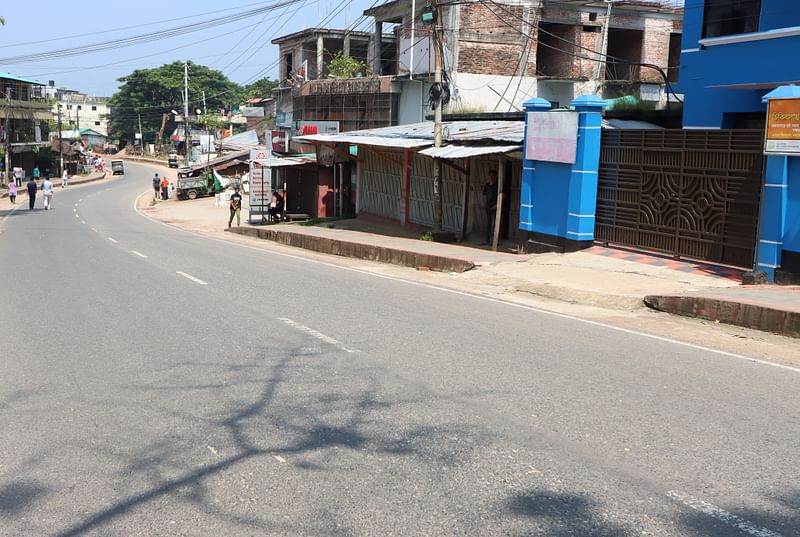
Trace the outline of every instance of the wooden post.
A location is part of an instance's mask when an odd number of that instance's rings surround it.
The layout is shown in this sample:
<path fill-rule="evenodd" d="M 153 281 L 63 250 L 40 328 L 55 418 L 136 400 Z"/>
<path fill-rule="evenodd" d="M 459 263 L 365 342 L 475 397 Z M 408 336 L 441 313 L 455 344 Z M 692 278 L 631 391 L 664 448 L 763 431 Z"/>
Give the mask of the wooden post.
<path fill-rule="evenodd" d="M 403 157 L 401 195 L 402 196 L 400 221 L 401 225 L 407 224 L 409 220 L 410 208 L 411 171 L 411 156 L 409 148 L 404 148 L 403 153 Z"/>
<path fill-rule="evenodd" d="M 501 155 L 498 162 L 499 165 L 498 170 L 498 191 L 496 209 L 495 220 L 493 232 L 492 250 L 497 251 L 502 214 L 503 199 L 504 195 L 505 164 L 504 157 Z"/>
<path fill-rule="evenodd" d="M 460 239 L 462 242 L 466 240 L 468 225 L 468 217 L 469 213 L 468 209 L 469 199 L 469 191 L 471 183 L 471 159 L 467 159 L 466 164 L 466 170 L 464 174 L 464 189 L 462 195 L 462 209 L 461 214 L 462 226 Z"/>

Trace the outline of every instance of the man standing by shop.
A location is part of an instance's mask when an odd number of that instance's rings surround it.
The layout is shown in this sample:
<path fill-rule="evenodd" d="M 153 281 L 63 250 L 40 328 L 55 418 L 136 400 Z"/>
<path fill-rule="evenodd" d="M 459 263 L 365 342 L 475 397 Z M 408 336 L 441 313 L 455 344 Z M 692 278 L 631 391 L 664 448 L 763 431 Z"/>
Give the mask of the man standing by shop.
<path fill-rule="evenodd" d="M 493 170 L 488 173 L 488 179 L 483 189 L 483 198 L 487 221 L 485 233 L 485 242 L 482 244 L 491 244 L 493 226 L 495 222 L 495 218 L 497 207 L 498 191 L 497 176 L 497 172 Z"/>
<path fill-rule="evenodd" d="M 242 197 L 239 190 L 238 185 L 235 188 L 234 194 L 231 195 L 230 200 L 230 215 L 228 224 L 228 228 L 230 228 L 235 217 L 237 221 L 237 227 L 240 226 L 240 217 L 242 202 Z"/>
<path fill-rule="evenodd" d="M 29 200 L 29 209 L 33 210 L 35 205 L 36 195 L 38 187 L 33 177 L 31 177 L 27 183 L 27 188 Z"/>

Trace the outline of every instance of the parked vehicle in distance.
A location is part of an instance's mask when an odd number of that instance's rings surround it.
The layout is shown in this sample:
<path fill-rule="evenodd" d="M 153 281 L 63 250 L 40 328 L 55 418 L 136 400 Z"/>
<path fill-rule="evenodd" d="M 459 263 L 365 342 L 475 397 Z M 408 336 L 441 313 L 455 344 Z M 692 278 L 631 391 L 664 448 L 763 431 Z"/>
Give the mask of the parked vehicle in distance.
<path fill-rule="evenodd" d="M 112 160 L 111 163 L 112 175 L 124 175 L 124 162 L 121 160 Z"/>
<path fill-rule="evenodd" d="M 178 199 L 186 199 L 193 200 L 199 197 L 203 197 L 213 195 L 213 176 L 202 171 L 192 172 L 190 168 L 178 168 L 178 176 L 176 192 Z"/>
<path fill-rule="evenodd" d="M 169 168 L 173 168 L 177 169 L 179 167 L 178 164 L 178 155 L 176 154 L 170 154 L 168 157 L 168 164 Z"/>

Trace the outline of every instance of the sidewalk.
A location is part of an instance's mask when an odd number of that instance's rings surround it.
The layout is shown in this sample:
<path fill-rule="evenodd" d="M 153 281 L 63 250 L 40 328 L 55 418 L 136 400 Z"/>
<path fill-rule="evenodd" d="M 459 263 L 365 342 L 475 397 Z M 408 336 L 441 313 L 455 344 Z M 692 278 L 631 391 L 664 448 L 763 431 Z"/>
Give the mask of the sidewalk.
<path fill-rule="evenodd" d="M 203 198 L 192 201 L 160 201 L 153 204 L 151 195 L 143 195 L 138 208 L 153 218 L 201 233 L 218 234 L 224 230 L 237 235 L 258 238 L 326 254 L 368 260 L 454 275 L 462 287 L 530 295 L 563 302 L 629 312 L 649 308 L 673 314 L 700 318 L 800 338 L 800 287 L 774 286 L 741 286 L 741 276 L 744 270 L 688 261 L 677 261 L 668 257 L 620 248 L 594 247 L 565 255 L 552 253 L 524 255 L 492 251 L 484 247 L 438 243 L 420 240 L 420 232 L 374 218 L 362 218 L 324 222 L 314 226 L 296 224 L 252 225 L 247 222 L 248 198 L 244 198 L 241 226 L 226 230 L 228 212 L 226 206 L 215 208 L 213 198 Z"/>

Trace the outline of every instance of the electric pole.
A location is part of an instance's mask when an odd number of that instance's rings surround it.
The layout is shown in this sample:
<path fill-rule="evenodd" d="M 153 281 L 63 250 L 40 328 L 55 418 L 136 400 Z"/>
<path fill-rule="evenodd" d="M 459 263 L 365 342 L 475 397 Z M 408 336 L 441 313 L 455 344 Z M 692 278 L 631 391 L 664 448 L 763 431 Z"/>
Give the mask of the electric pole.
<path fill-rule="evenodd" d="M 5 169 L 4 178 L 7 184 L 10 178 L 10 159 L 11 161 L 10 142 L 9 120 L 10 112 L 10 94 L 6 92 L 6 105 L 4 123 L 4 130 L 5 152 L 4 165 Z"/>
<path fill-rule="evenodd" d="M 59 177 L 63 174 L 64 167 L 63 154 L 63 146 L 62 129 L 61 112 L 62 106 L 59 102 L 57 105 L 57 123 L 59 143 Z"/>
<path fill-rule="evenodd" d="M 188 167 L 189 165 L 190 154 L 191 148 L 189 130 L 189 112 L 188 89 L 188 62 L 185 62 L 184 77 L 184 112 L 185 134 L 185 162 Z"/>
<path fill-rule="evenodd" d="M 144 141 L 142 127 L 141 121 L 141 117 L 140 113 L 137 113 L 138 117 L 139 133 L 142 155 L 143 157 L 145 152 L 144 149 Z"/>
<path fill-rule="evenodd" d="M 434 147 L 442 147 L 442 97 L 443 93 L 442 82 L 442 51 L 440 17 L 440 9 L 437 2 L 433 7 L 435 11 L 434 32 L 433 31 L 435 60 L 434 85 L 434 92 L 432 105 L 434 106 Z M 434 222 L 434 231 L 442 231 L 442 223 L 441 162 L 440 158 L 434 158 L 433 165 Z"/>
<path fill-rule="evenodd" d="M 607 5 L 606 18 L 603 28 L 600 57 L 598 59 L 595 66 L 594 77 L 596 88 L 595 92 L 599 95 L 602 85 L 600 81 L 601 69 L 603 66 L 607 66 L 607 57 L 606 59 L 610 19 L 613 0 L 605 0 Z"/>

